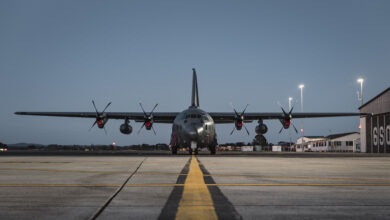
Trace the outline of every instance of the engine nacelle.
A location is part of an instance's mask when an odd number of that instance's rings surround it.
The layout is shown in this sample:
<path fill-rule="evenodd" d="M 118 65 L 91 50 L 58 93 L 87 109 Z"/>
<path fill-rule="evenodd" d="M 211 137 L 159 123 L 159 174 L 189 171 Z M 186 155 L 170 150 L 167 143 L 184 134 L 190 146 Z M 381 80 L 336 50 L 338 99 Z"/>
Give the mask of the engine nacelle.
<path fill-rule="evenodd" d="M 237 130 L 241 130 L 243 126 L 243 122 L 241 121 L 236 121 L 235 123 L 235 127 Z"/>
<path fill-rule="evenodd" d="M 281 119 L 280 121 L 284 129 L 288 129 L 290 127 L 291 123 L 291 121 L 289 120 Z"/>
<path fill-rule="evenodd" d="M 146 130 L 151 130 L 152 126 L 153 126 L 153 122 L 151 121 L 145 121 L 145 124 L 144 122 Z"/>
<path fill-rule="evenodd" d="M 132 126 L 128 124 L 125 123 L 121 125 L 120 128 L 120 132 L 124 134 L 131 134 L 133 129 L 132 130 Z"/>
<path fill-rule="evenodd" d="M 261 135 L 267 133 L 268 129 L 268 127 L 264 124 L 258 124 L 260 125 L 256 126 L 255 131 L 258 135 Z"/>
<path fill-rule="evenodd" d="M 97 123 L 98 128 L 103 129 L 108 120 L 107 118 L 101 118 L 96 120 L 96 125 Z"/>

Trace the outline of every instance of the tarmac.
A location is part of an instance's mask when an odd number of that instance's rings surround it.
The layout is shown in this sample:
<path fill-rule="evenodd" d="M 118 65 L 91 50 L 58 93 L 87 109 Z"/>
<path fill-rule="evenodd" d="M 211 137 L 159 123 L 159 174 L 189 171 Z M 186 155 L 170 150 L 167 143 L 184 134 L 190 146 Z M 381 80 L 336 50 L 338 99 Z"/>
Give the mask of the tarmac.
<path fill-rule="evenodd" d="M 278 156 L 273 154 L 237 155 L 200 155 L 196 156 L 182 155 L 116 155 L 105 156 L 65 155 L 14 155 L 0 156 L 0 219 L 390 219 L 390 156 L 380 157 L 342 155 L 337 154 L 320 156 L 303 156 L 288 154 Z"/>

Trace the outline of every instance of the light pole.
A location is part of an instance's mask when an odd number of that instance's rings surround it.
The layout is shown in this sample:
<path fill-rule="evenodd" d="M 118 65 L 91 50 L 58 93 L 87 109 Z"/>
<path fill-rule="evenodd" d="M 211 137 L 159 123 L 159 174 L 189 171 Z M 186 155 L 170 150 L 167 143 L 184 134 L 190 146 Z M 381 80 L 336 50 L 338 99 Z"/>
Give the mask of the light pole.
<path fill-rule="evenodd" d="M 291 151 L 292 136 L 291 135 L 291 129 L 289 129 L 289 134 L 290 140 L 289 147 L 289 151 Z M 288 101 L 289 99 L 289 111 L 291 111 L 291 102 L 293 98 L 291 97 L 289 97 Z"/>
<path fill-rule="evenodd" d="M 301 134 L 302 148 L 302 152 L 304 152 L 303 135 L 304 137 L 304 123 L 302 118 L 301 120 L 301 126 L 302 124 L 301 130 Z M 303 112 L 303 92 L 304 84 L 300 84 L 299 86 L 301 98 L 301 112 Z"/>
<path fill-rule="evenodd" d="M 360 93 L 360 97 L 361 105 L 363 105 L 363 85 L 364 79 L 363 78 L 359 78 L 358 77 L 357 82 L 360 83 L 361 87 Z"/>

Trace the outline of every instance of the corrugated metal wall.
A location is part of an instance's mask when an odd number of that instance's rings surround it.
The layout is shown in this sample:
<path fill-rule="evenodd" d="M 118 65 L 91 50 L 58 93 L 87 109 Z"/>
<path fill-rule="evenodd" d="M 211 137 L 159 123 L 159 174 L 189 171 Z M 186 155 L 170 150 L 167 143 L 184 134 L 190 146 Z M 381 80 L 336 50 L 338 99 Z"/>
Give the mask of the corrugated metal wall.
<path fill-rule="evenodd" d="M 388 114 L 381 114 L 366 118 L 366 130 L 367 128 L 366 137 L 366 147 L 367 153 L 390 153 L 390 113 L 386 113 Z"/>
<path fill-rule="evenodd" d="M 360 109 L 361 112 L 366 113 L 373 113 L 374 115 L 366 118 L 366 126 L 365 124 L 366 132 L 366 153 L 390 153 L 390 89 Z"/>

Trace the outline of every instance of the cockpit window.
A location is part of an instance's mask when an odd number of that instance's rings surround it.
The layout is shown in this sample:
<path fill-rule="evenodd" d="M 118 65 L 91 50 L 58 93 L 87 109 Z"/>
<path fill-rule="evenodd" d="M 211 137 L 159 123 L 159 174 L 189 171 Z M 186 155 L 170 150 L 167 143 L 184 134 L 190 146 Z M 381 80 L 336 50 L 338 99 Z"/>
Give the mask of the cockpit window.
<path fill-rule="evenodd" d="M 187 114 L 189 115 L 185 115 L 186 120 L 188 118 L 202 118 L 202 115 L 198 114 Z"/>

